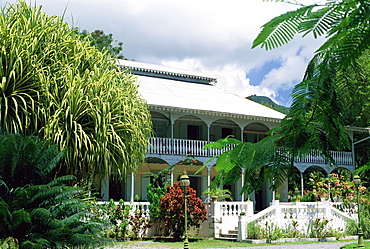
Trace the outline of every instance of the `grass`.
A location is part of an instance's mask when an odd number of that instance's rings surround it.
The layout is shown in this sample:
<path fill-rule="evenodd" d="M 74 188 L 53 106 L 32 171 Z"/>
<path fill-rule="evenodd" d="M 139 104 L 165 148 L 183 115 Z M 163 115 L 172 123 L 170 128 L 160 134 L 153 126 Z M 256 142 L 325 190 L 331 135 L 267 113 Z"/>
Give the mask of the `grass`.
<path fill-rule="evenodd" d="M 347 249 L 357 248 L 358 243 L 357 242 L 355 243 L 346 245 L 340 248 Z M 366 242 L 364 243 L 365 247 L 363 248 L 367 248 L 370 249 L 370 240 L 369 242 Z"/>
<path fill-rule="evenodd" d="M 283 243 L 265 244 L 267 243 L 259 244 L 251 244 L 240 242 L 221 240 L 213 239 L 215 240 L 200 240 L 196 242 L 190 242 L 189 245 L 190 248 L 219 248 L 242 247 L 250 247 L 252 248 L 258 246 L 274 245 L 295 244 L 305 244 L 320 243 L 324 242 L 312 242 L 308 241 L 288 243 Z M 184 244 L 183 242 L 165 242 L 148 240 L 146 241 L 131 241 L 118 243 L 115 248 L 137 247 L 141 245 L 146 247 L 161 248 L 182 248 Z M 334 243 L 339 241 L 333 241 Z M 329 241 L 324 243 L 330 243 Z M 353 248 L 352 246 L 347 248 Z"/>

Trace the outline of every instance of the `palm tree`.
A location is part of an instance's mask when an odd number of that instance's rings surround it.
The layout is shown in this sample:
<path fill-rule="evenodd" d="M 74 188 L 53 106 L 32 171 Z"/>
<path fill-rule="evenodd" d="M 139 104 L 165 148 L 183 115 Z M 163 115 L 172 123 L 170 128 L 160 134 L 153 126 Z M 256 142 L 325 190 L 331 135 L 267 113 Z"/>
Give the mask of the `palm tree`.
<path fill-rule="evenodd" d="M 89 38 L 84 40 L 59 17 L 50 17 L 41 11 L 41 7 L 30 7 L 22 0 L 15 4 L 8 4 L 1 9 L 0 20 L 0 75 L 2 79 L 0 105 L 0 127 L 6 131 L 26 135 L 35 135 L 57 144 L 60 150 L 66 149 L 66 159 L 61 166 L 61 173 L 76 175 L 79 179 L 92 180 L 98 185 L 104 175 L 111 174 L 119 177 L 124 176 L 127 170 L 135 170 L 137 163 L 144 158 L 151 128 L 150 114 L 144 100 L 140 97 L 132 75 L 116 66 L 111 56 L 107 51 L 101 52 L 90 44 Z"/>

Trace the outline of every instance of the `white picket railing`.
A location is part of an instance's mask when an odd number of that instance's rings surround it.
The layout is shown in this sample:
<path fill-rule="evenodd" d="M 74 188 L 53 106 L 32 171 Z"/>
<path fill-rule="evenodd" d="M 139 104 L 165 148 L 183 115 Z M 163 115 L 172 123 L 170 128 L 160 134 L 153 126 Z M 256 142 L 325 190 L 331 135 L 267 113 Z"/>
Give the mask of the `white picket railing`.
<path fill-rule="evenodd" d="M 325 219 L 330 222 L 327 224 L 334 229 L 345 229 L 347 221 L 356 219 L 357 218 L 341 211 L 334 207 L 335 205 L 331 204 L 328 202 L 298 202 L 280 203 L 279 201 L 275 201 L 271 206 L 252 216 L 239 217 L 239 240 L 245 240 L 248 232 L 246 228 L 248 223 L 254 222 L 261 227 L 275 225 L 284 228 L 292 225 L 293 221 L 297 222 L 297 230 L 306 235 L 313 221 L 317 219 Z"/>
<path fill-rule="evenodd" d="M 222 151 L 215 149 L 204 150 L 203 147 L 212 142 L 197 140 L 179 139 L 152 137 L 154 138 L 149 138 L 148 154 L 158 154 L 179 155 L 183 155 L 190 154 L 194 156 L 201 157 L 211 157 L 215 155 L 220 154 Z M 353 165 L 353 158 L 351 152 L 347 152 L 331 151 L 332 156 L 339 165 Z M 314 163 L 323 164 L 329 163 L 316 151 L 314 150 L 304 158 L 295 157 L 294 162 Z"/>
<path fill-rule="evenodd" d="M 142 217 L 150 218 L 150 212 L 149 210 L 150 202 L 124 202 L 124 206 L 131 206 L 129 214 L 132 215 L 134 215 L 136 211 L 142 211 Z M 109 205 L 109 202 L 108 202 L 101 201 L 96 204 L 98 205 L 105 205 L 105 206 Z M 119 202 L 114 202 L 115 205 L 119 205 Z"/>

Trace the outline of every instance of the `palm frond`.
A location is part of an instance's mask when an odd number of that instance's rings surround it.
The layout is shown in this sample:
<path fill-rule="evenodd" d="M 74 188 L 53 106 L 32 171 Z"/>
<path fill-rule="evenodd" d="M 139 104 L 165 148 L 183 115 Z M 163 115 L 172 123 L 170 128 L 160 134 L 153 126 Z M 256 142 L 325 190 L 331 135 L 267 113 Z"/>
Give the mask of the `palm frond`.
<path fill-rule="evenodd" d="M 279 16 L 274 18 L 270 21 L 264 25 L 262 30 L 257 37 L 253 42 L 252 48 L 259 46 L 268 50 L 276 48 L 280 46 L 289 42 L 300 30 L 300 24 L 304 19 L 317 5 L 311 5 L 302 7 L 296 10 L 287 12 Z"/>
<path fill-rule="evenodd" d="M 22 209 L 17 209 L 19 210 L 15 210 L 12 214 L 13 227 L 15 230 L 19 230 L 19 228 L 23 229 L 27 229 L 27 227 L 29 227 L 31 223 L 31 217 L 29 213 L 26 210 Z"/>
<path fill-rule="evenodd" d="M 318 9 L 318 10 L 310 12 L 307 15 L 302 21 L 299 26 L 298 32 L 303 34 L 304 37 L 311 32 L 315 38 L 319 38 L 317 37 L 327 34 L 333 27 L 333 26 L 337 25 L 338 21 L 344 14 L 342 8 L 335 5 L 330 5 L 330 6 Z"/>

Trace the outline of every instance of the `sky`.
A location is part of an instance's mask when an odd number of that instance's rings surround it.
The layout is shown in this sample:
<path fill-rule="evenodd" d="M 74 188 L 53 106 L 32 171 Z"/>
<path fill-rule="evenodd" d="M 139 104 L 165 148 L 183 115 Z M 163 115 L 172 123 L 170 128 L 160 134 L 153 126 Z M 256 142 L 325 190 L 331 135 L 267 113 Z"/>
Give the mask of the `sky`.
<path fill-rule="evenodd" d="M 25 0 L 32 5 L 41 5 L 43 10 L 49 15 L 64 15 L 64 20 L 74 27 L 91 32 L 98 29 L 103 31 L 107 34 L 112 33 L 114 39 L 123 42 L 123 54 L 127 59 L 204 73 L 218 78 L 217 84 L 224 89 L 245 97 L 255 94 L 270 97 L 279 104 L 289 106 L 292 100 L 290 95 L 294 86 L 301 81 L 306 67 L 314 52 L 322 44 L 323 39 L 314 40 L 310 35 L 304 38 L 297 37 L 291 42 L 277 49 L 267 51 L 260 48 L 251 49 L 252 43 L 260 31 L 262 26 L 272 18 L 288 11 L 296 9 L 295 5 L 273 1 L 251 0 L 140 0 L 36 0 Z M 4 6 L 7 1 L 14 4 L 15 0 L 0 0 L 0 5 Z M 311 4 L 314 0 L 301 0 L 305 4 Z"/>

